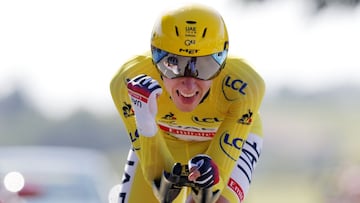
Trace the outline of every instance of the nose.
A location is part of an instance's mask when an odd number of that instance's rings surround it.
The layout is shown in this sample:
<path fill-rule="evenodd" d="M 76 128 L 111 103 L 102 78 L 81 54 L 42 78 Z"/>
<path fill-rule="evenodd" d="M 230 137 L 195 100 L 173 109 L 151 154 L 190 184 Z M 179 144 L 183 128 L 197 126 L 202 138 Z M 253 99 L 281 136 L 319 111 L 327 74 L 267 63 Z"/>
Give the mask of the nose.
<path fill-rule="evenodd" d="M 182 82 L 181 82 L 186 88 L 191 89 L 195 87 L 196 85 L 196 79 L 192 77 L 183 77 L 182 80 Z"/>

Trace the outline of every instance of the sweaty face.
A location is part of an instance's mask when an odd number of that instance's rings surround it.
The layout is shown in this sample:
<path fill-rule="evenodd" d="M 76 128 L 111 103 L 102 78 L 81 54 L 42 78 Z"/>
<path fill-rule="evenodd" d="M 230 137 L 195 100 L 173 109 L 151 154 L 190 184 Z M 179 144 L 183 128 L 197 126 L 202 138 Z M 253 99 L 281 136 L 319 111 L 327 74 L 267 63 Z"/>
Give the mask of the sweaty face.
<path fill-rule="evenodd" d="M 191 77 L 182 77 L 171 79 L 163 77 L 165 89 L 170 95 L 177 108 L 182 111 L 187 112 L 193 111 L 198 105 L 202 99 L 204 95 L 208 92 L 212 83 L 212 80 L 202 80 Z"/>

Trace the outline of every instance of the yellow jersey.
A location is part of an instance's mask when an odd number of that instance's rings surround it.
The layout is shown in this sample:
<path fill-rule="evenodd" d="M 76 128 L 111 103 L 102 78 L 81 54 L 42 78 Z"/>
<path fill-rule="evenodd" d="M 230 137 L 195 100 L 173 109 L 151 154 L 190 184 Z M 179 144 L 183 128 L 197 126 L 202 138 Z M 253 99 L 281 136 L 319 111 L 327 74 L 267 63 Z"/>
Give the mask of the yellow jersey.
<path fill-rule="evenodd" d="M 139 135 L 135 122 L 136 117 L 132 108 L 127 88 L 127 82 L 132 78 L 140 74 L 145 74 L 158 81 L 160 86 L 164 87 L 160 74 L 152 61 L 150 51 L 141 55 L 135 56 L 124 64 L 113 77 L 110 87 L 113 100 L 127 130 L 133 148 L 139 159 L 143 174 L 148 183 L 160 178 L 163 170 L 170 171 L 174 163 L 179 162 L 185 165 L 194 156 L 198 154 L 207 154 L 212 158 L 219 168 L 220 180 L 216 188 L 222 190 L 226 184 L 236 163 L 240 156 L 241 150 L 250 132 L 262 136 L 262 126 L 258 112 L 265 92 L 265 85 L 261 76 L 244 60 L 233 56 L 228 56 L 224 69 L 213 80 L 212 86 L 199 105 L 191 112 L 182 112 L 176 108 L 169 94 L 164 90 L 157 100 L 158 110 L 156 121 L 159 130 L 154 137 L 147 137 Z"/>

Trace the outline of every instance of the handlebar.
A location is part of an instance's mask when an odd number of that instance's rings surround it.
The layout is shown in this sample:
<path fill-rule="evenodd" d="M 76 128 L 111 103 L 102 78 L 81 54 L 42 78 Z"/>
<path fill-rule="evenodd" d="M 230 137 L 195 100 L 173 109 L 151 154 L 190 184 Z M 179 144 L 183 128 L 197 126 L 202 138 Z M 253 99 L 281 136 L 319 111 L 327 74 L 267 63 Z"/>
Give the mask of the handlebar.
<path fill-rule="evenodd" d="M 154 181 L 155 186 L 156 190 L 155 191 L 158 197 L 161 201 L 161 203 L 170 203 L 178 196 L 180 192 L 183 187 L 188 187 L 192 189 L 193 197 L 196 203 L 208 203 L 213 202 L 220 196 L 219 190 L 212 192 L 212 188 L 201 188 L 197 186 L 194 182 L 188 180 L 188 171 L 183 172 L 181 163 L 177 163 L 173 166 L 171 174 L 164 171 L 163 175 L 160 181 Z"/>

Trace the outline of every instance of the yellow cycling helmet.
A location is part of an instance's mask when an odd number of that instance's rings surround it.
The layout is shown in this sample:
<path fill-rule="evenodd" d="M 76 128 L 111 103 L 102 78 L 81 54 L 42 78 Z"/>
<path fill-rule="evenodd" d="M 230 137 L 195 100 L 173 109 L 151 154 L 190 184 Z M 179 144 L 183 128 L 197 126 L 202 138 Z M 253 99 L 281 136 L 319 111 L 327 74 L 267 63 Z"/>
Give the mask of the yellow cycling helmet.
<path fill-rule="evenodd" d="M 153 61 L 157 66 L 158 70 L 166 77 L 171 78 L 189 76 L 205 80 L 215 77 L 220 71 L 224 65 L 227 55 L 228 45 L 229 47 L 227 29 L 224 21 L 222 17 L 218 12 L 211 8 L 203 5 L 193 4 L 174 9 L 166 12 L 155 22 L 151 37 L 151 45 Z M 210 59 L 205 57 L 210 57 Z"/>
<path fill-rule="evenodd" d="M 228 48 L 228 35 L 225 23 L 222 17 L 218 12 L 207 6 L 196 4 L 189 5 L 177 8 L 164 13 L 155 23 L 152 33 L 151 41 L 151 45 L 159 49 L 161 49 L 174 54 L 185 56 L 202 56 L 220 52 Z"/>

